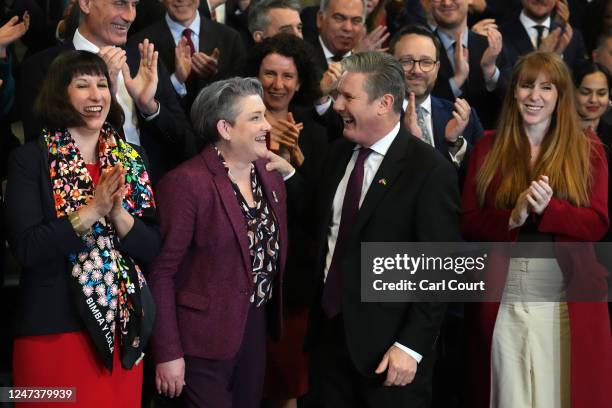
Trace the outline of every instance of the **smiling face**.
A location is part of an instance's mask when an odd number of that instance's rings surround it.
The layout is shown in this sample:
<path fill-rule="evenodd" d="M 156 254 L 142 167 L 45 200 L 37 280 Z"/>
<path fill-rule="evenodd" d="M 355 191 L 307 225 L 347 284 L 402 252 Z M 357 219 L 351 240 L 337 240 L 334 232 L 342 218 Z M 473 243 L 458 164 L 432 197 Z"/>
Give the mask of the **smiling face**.
<path fill-rule="evenodd" d="M 163 0 L 164 5 L 171 19 L 186 27 L 190 25 L 196 17 L 196 13 L 199 6 L 200 2 L 199 0 Z"/>
<path fill-rule="evenodd" d="M 317 27 L 324 44 L 335 55 L 344 55 L 355 47 L 364 29 L 364 12 L 362 0 L 331 0 L 324 11 L 319 11 L 317 15 Z"/>
<path fill-rule="evenodd" d="M 470 1 L 468 0 L 436 0 L 431 2 L 432 4 L 432 14 L 436 22 L 441 28 L 450 29 L 458 27 L 467 22 L 467 18 Z"/>
<path fill-rule="evenodd" d="M 439 69 L 439 62 L 436 62 L 432 70 L 428 72 L 424 72 L 421 68 L 420 64 L 414 63 L 412 67 L 408 67 L 408 61 L 422 60 L 436 61 L 436 49 L 432 40 L 428 37 L 416 34 L 409 34 L 404 36 L 396 43 L 394 51 L 394 56 L 402 65 L 404 72 L 404 80 L 407 94 L 414 91 L 416 99 L 424 99 L 431 93 L 436 81 Z"/>
<path fill-rule="evenodd" d="M 548 125 L 550 122 L 556 107 L 558 96 L 558 92 L 556 87 L 544 73 L 540 73 L 534 81 L 529 81 L 519 80 L 515 90 L 515 98 L 517 102 L 519 112 L 525 126 Z"/>
<path fill-rule="evenodd" d="M 113 45 L 118 46 L 122 45 L 126 43 L 128 30 L 136 15 L 136 10 L 137 0 L 79 0 L 79 4 L 81 8 L 82 12 L 85 16 L 79 25 L 79 31 L 89 40 L 99 47 L 109 46 Z"/>
<path fill-rule="evenodd" d="M 257 95 L 251 95 L 239 98 L 236 102 L 239 114 L 236 117 L 234 125 L 230 125 L 227 121 L 227 143 L 231 157 L 244 162 L 251 162 L 267 156 L 266 137 L 271 127 L 264 117 L 266 108 L 261 98 Z"/>
<path fill-rule="evenodd" d="M 522 6 L 524 11 L 527 16 L 536 21 L 542 21 L 548 17 L 552 12 L 556 4 L 556 0 L 521 0 Z"/>
<path fill-rule="evenodd" d="M 366 92 L 363 86 L 367 79 L 367 75 L 363 73 L 353 72 L 345 72 L 341 78 L 337 89 L 338 93 L 333 108 L 342 118 L 344 125 L 343 135 L 349 140 L 364 146 L 371 146 L 370 142 L 375 133 L 373 130 L 377 129 L 377 125 L 380 120 L 377 107 L 380 98 L 370 101 Z"/>
<path fill-rule="evenodd" d="M 264 103 L 270 111 L 284 111 L 288 109 L 288 106 L 296 91 L 298 91 L 300 86 L 297 69 L 292 58 L 273 53 L 266 56 L 262 61 L 259 71 L 258 78 L 262 84 L 264 91 Z"/>
<path fill-rule="evenodd" d="M 594 72 L 583 77 L 583 79 L 576 93 L 577 108 L 580 115 L 584 120 L 597 120 L 606 112 L 610 100 L 608 83 L 604 74 L 600 72 Z"/>
<path fill-rule="evenodd" d="M 104 75 L 97 75 L 81 74 L 74 77 L 68 86 L 67 91 L 70 102 L 74 109 L 79 113 L 85 124 L 84 126 L 87 130 L 96 131 L 100 130 L 106 119 L 110 109 L 111 98 L 108 81 Z"/>

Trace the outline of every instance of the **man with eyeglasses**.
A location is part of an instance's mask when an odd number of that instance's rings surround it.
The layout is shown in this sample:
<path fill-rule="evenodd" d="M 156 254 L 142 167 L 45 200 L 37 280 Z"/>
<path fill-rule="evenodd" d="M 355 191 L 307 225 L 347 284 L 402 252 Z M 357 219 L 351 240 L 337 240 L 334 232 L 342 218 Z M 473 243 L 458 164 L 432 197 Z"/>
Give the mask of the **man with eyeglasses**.
<path fill-rule="evenodd" d="M 431 0 L 432 14 L 437 26 L 436 33 L 441 42 L 443 51 L 440 57 L 439 79 L 432 92 L 435 96 L 449 100 L 453 100 L 458 97 L 466 99 L 470 104 L 478 110 L 480 117 L 485 128 L 490 129 L 495 128 L 499 109 L 509 78 L 511 67 L 502 48 L 502 35 L 492 27 L 488 28 L 486 37 L 469 30 L 467 25 L 468 9 L 470 0 Z"/>
<path fill-rule="evenodd" d="M 482 136 L 483 129 L 475 110 L 463 98 L 456 98 L 454 103 L 432 96 L 431 92 L 435 85 L 440 67 L 440 42 L 434 33 L 426 27 L 419 25 L 409 25 L 401 29 L 393 38 L 390 45 L 390 52 L 402 65 L 405 77 L 406 97 L 403 104 L 404 112 L 404 125 L 413 134 L 434 147 L 458 168 L 462 174 L 467 162 L 466 155 L 471 145 Z"/>

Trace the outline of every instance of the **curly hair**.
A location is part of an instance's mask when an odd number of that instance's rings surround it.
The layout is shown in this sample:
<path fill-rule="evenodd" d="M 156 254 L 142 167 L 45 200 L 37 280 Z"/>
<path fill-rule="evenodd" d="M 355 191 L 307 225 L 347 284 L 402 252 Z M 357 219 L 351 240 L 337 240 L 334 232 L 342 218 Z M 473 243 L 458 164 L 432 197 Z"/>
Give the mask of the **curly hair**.
<path fill-rule="evenodd" d="M 300 89 L 295 94 L 290 104 L 305 105 L 311 105 L 316 100 L 321 97 L 321 92 L 319 86 L 320 73 L 312 62 L 314 60 L 313 51 L 310 45 L 303 40 L 293 35 L 284 33 L 264 39 L 261 43 L 256 44 L 250 51 L 247 60 L 247 76 L 258 77 L 261 64 L 265 57 L 271 54 L 278 54 L 285 57 L 292 58 L 297 70 Z"/>

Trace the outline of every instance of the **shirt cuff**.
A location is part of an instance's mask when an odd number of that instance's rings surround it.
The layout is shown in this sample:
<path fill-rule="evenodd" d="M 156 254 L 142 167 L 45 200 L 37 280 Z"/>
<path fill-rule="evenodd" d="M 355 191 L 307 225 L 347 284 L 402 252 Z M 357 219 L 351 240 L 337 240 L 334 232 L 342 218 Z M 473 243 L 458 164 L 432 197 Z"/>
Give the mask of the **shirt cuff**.
<path fill-rule="evenodd" d="M 457 152 L 457 153 L 453 155 L 453 154 L 449 152 L 450 157 L 453 163 L 457 165 L 459 167 L 464 157 L 467 150 L 467 144 L 468 146 L 467 140 L 464 139 L 464 141 L 461 147 Z"/>
<path fill-rule="evenodd" d="M 494 75 L 489 79 L 485 81 L 485 84 L 487 91 L 491 92 L 496 89 L 498 81 L 500 76 L 500 72 L 498 68 L 496 67 Z"/>
<path fill-rule="evenodd" d="M 292 177 L 293 177 L 296 172 L 295 167 L 288 175 L 284 176 L 283 175 L 283 180 L 286 181 L 290 179 Z"/>
<path fill-rule="evenodd" d="M 332 103 L 332 99 L 330 96 L 327 101 L 325 103 L 321 104 L 315 104 L 315 109 L 317 113 L 319 116 L 323 116 L 329 109 Z"/>
<path fill-rule="evenodd" d="M 172 84 L 176 92 L 179 96 L 183 97 L 187 94 L 187 90 L 185 84 L 181 83 L 177 78 L 175 74 L 173 73 L 170 78 Z"/>
<path fill-rule="evenodd" d="M 150 115 L 144 115 L 141 111 L 140 113 L 146 121 L 150 121 L 157 117 L 159 115 L 161 107 L 161 104 L 156 99 L 156 101 L 158 105 L 157 111 Z"/>
<path fill-rule="evenodd" d="M 412 357 L 418 362 L 416 363 L 420 363 L 423 357 L 420 354 L 413 350 L 395 341 L 394 345 L 411 356 Z"/>
<path fill-rule="evenodd" d="M 450 87 L 452 92 L 455 97 L 460 97 L 462 94 L 462 92 L 460 88 L 458 87 L 453 78 L 450 78 L 449 81 Z"/>

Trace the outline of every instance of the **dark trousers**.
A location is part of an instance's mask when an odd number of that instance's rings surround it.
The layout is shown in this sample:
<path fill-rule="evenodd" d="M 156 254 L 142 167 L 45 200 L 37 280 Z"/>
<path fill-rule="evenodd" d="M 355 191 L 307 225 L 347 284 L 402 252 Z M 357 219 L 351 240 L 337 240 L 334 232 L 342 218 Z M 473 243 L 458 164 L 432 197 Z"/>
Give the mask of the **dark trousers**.
<path fill-rule="evenodd" d="M 260 406 L 265 371 L 266 351 L 266 322 L 265 307 L 257 308 L 252 306 L 249 312 L 241 346 L 235 357 L 229 360 L 216 360 L 185 356 L 185 380 L 186 384 L 184 399 L 186 407 L 211 408 L 256 408 Z"/>
<path fill-rule="evenodd" d="M 434 356 L 425 356 L 417 369 L 417 374 L 413 382 L 404 387 L 393 386 L 389 387 L 383 385 L 387 373 L 370 377 L 366 377 L 356 370 L 349 354 L 344 331 L 344 327 L 341 316 L 330 320 L 323 318 L 320 336 L 317 340 L 312 353 L 311 372 L 312 385 L 317 394 L 321 407 L 330 408 L 397 408 L 401 407 L 420 408 L 430 407 L 431 401 L 431 381 Z M 395 341 L 390 338 L 390 346 Z"/>

